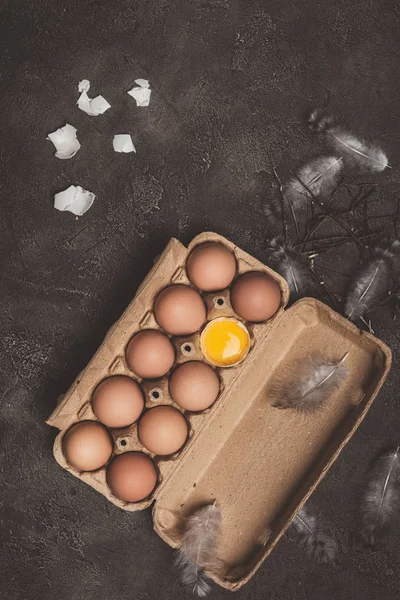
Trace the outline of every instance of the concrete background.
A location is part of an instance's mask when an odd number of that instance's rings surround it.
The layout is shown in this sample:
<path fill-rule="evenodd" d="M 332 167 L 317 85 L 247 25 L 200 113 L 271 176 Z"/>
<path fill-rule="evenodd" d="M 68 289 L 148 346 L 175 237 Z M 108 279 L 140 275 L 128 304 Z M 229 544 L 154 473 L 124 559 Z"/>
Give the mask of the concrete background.
<path fill-rule="evenodd" d="M 0 302 L 0 381 L 1 389 L 0 598 L 7 600 L 144 600 L 189 598 L 172 569 L 173 551 L 152 532 L 150 511 L 134 514 L 119 510 L 101 496 L 59 468 L 51 454 L 56 432 L 44 423 L 62 393 L 92 356 L 108 328 L 121 314 L 157 255 L 173 235 L 187 243 L 197 232 L 210 229 L 225 235 L 249 252 L 258 255 L 269 232 L 268 208 L 277 195 L 272 166 L 284 174 L 321 149 L 304 125 L 304 115 L 316 105 L 325 104 L 369 138 L 379 140 L 394 168 L 368 180 L 379 182 L 370 210 L 376 214 L 394 213 L 399 187 L 399 8 L 395 1 L 237 0 L 123 0 L 108 2 L 101 0 L 2 0 L 0 42 L 1 111 Z M 240 600 L 378 600 L 400 598 L 398 564 L 399 529 L 384 550 L 360 554 L 348 542 L 364 475 L 373 456 L 384 446 L 398 442 L 400 419 L 398 408 L 399 368 L 396 359 L 400 331 L 389 310 L 379 310 L 373 318 L 374 331 L 394 350 L 394 369 L 365 421 L 313 497 L 341 544 L 336 566 L 315 566 L 288 535 L 250 583 L 234 596 Z M 96 193 L 94 207 L 80 219 L 52 208 L 54 193 L 74 182 Z M 77 128 L 82 147 L 74 160 L 56 160 L 46 135 L 67 121 Z M 76 85 L 83 77 L 91 80 L 93 95 L 102 93 L 113 107 L 107 114 L 92 119 L 76 108 Z M 149 108 L 137 108 L 126 92 L 137 77 L 149 78 L 154 91 Z M 116 155 L 111 147 L 113 134 L 131 132 L 138 155 Z M 351 267 L 349 251 L 335 259 L 343 273 Z M 392 236 L 393 218 L 374 221 L 380 229 Z M 213 587 L 212 599 L 231 598 L 230 592 Z"/>

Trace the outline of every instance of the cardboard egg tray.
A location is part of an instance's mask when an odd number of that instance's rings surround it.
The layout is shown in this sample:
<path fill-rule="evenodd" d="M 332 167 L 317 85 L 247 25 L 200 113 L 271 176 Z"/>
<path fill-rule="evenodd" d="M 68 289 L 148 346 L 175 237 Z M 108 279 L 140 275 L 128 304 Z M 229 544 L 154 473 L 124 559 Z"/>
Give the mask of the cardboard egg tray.
<path fill-rule="evenodd" d="M 54 456 L 61 466 L 97 490 L 118 507 L 132 512 L 153 505 L 154 530 L 172 547 L 179 547 L 185 517 L 201 506 L 216 501 L 223 514 L 219 572 L 211 575 L 218 584 L 230 590 L 237 590 L 248 581 L 271 551 L 297 511 L 305 502 L 360 424 L 386 377 L 391 365 L 391 351 L 371 334 L 364 332 L 317 300 L 304 298 L 285 311 L 289 295 L 286 280 L 218 234 L 205 232 L 193 239 L 187 248 L 173 238 L 138 290 L 135 297 L 117 323 L 110 329 L 95 356 L 62 398 L 46 423 L 61 430 L 54 443 Z M 134 334 L 144 329 L 160 329 L 152 313 L 155 296 L 164 288 L 175 283 L 190 284 L 185 269 L 187 257 L 194 247 L 206 241 L 217 241 L 231 249 L 236 257 L 239 275 L 248 271 L 264 271 L 277 281 L 282 293 L 282 303 L 277 313 L 266 323 L 254 324 L 245 322 L 251 337 L 251 348 L 245 360 L 234 367 L 216 369 L 220 379 L 220 393 L 213 406 L 200 413 L 187 413 L 173 403 L 168 392 L 168 375 L 156 381 L 143 381 L 128 369 L 125 358 L 126 347 Z M 122 374 L 137 380 L 145 393 L 145 409 L 161 404 L 173 405 L 186 415 L 189 425 L 189 435 L 185 446 L 171 457 L 155 457 L 139 443 L 136 424 L 121 430 L 111 430 L 114 446 L 114 455 L 138 449 L 152 457 L 158 470 L 158 484 L 151 496 L 141 502 L 123 503 L 112 494 L 106 482 L 106 466 L 94 472 L 79 472 L 67 463 L 62 451 L 62 437 L 72 425 L 83 420 L 97 420 L 91 408 L 91 397 L 98 384 L 107 377 Z M 272 385 L 277 372 L 281 377 L 289 367 L 313 355 L 335 362 L 347 352 L 348 374 L 345 381 L 322 410 L 307 416 L 273 407 Z M 191 360 L 206 361 L 200 350 L 200 332 L 193 335 L 171 338 L 176 351 L 176 364 Z M 233 316 L 242 321 L 231 308 L 229 289 L 216 293 L 202 293 L 207 309 L 207 322 L 221 316 Z"/>

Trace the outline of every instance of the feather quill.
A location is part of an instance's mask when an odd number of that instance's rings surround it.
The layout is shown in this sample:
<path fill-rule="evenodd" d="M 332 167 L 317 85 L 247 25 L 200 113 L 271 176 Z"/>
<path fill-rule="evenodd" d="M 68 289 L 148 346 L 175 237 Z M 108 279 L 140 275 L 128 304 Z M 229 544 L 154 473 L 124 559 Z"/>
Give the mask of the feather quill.
<path fill-rule="evenodd" d="M 296 177 L 291 178 L 286 186 L 286 193 L 290 195 L 293 203 L 296 207 L 304 202 L 308 198 L 313 196 L 318 198 L 322 202 L 332 194 L 337 186 L 342 173 L 343 167 L 342 159 L 334 156 L 327 156 L 314 159 L 305 164 L 296 171 Z"/>
<path fill-rule="evenodd" d="M 300 538 L 300 545 L 305 548 L 307 552 L 318 564 L 325 563 L 332 563 L 336 557 L 337 545 L 335 539 L 328 531 L 321 527 L 319 517 L 313 514 L 304 507 L 297 513 L 293 521 L 293 525 Z"/>
<path fill-rule="evenodd" d="M 400 241 L 396 240 L 390 244 L 380 246 L 374 249 L 372 257 L 368 263 L 364 265 L 358 275 L 349 287 L 345 303 L 344 314 L 350 319 L 354 321 L 373 309 L 386 297 L 389 291 L 394 259 L 400 250 Z"/>
<path fill-rule="evenodd" d="M 266 252 L 268 262 L 273 264 L 276 271 L 286 279 L 290 289 L 290 294 L 291 302 L 305 296 L 313 296 L 318 295 L 319 290 L 316 282 L 310 270 L 310 267 L 306 260 L 286 243 L 280 235 L 267 243 Z"/>
<path fill-rule="evenodd" d="M 382 172 L 388 165 L 388 159 L 384 152 L 377 145 L 368 143 L 360 139 L 345 129 L 335 124 L 334 119 L 317 108 L 311 114 L 309 118 L 310 128 L 316 131 L 325 133 L 327 142 L 339 156 L 341 156 L 346 164 L 351 167 L 357 167 L 363 170 L 375 172 Z"/>
<path fill-rule="evenodd" d="M 176 564 L 181 572 L 181 578 L 184 585 L 190 587 L 194 593 L 201 597 L 206 596 L 211 589 L 205 572 L 211 572 L 216 571 L 220 563 L 217 557 L 217 551 L 220 534 L 220 527 L 222 519 L 222 515 L 220 510 L 215 503 L 201 508 L 196 511 L 187 519 L 181 545 L 176 560 Z"/>
<path fill-rule="evenodd" d="M 400 446 L 394 450 L 386 452 L 379 457 L 374 463 L 371 470 L 369 480 L 361 506 L 361 521 L 358 533 L 358 540 L 363 546 L 371 547 L 382 542 L 389 532 L 392 524 L 400 516 Z"/>
<path fill-rule="evenodd" d="M 344 363 L 349 353 L 346 353 L 341 360 L 334 362 L 326 362 L 322 361 L 318 358 L 312 358 L 303 363 L 294 365 L 290 374 L 284 369 L 281 377 L 277 378 L 272 386 L 271 393 L 274 398 L 273 406 L 280 409 L 285 409 L 294 408 L 300 412 L 307 413 L 317 410 L 323 406 L 330 398 L 332 394 L 340 385 L 344 380 L 347 374 L 347 369 Z"/>

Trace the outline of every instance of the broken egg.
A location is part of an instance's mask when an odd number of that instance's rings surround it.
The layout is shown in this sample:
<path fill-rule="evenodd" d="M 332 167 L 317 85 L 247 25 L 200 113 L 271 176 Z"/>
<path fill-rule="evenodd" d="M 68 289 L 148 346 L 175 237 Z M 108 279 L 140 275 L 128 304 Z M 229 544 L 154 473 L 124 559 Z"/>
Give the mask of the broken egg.
<path fill-rule="evenodd" d="M 203 299 L 197 291 L 187 285 L 177 284 L 166 288 L 159 293 L 156 299 L 154 307 L 154 312 L 157 323 L 167 332 L 173 335 L 189 335 L 199 330 L 206 318 L 206 308 Z"/>
<path fill-rule="evenodd" d="M 150 88 L 149 81 L 145 79 L 140 78 L 134 81 L 137 85 L 127 92 L 130 96 L 134 98 L 138 107 L 145 107 L 149 106 L 151 93 L 152 90 Z"/>
<path fill-rule="evenodd" d="M 233 318 L 220 317 L 209 322 L 202 332 L 200 340 L 202 353 L 209 362 L 214 365 L 220 367 L 231 367 L 240 363 L 246 356 L 250 348 L 250 336 L 248 331 L 244 324 Z"/>
<path fill-rule="evenodd" d="M 96 197 L 95 194 L 79 186 L 71 185 L 67 189 L 55 194 L 54 199 L 54 208 L 60 211 L 68 211 L 78 216 L 81 216 L 89 210 L 93 203 Z"/>
<path fill-rule="evenodd" d="M 137 152 L 134 145 L 130 134 L 115 134 L 113 140 L 113 147 L 116 152 L 122 153 L 126 153 Z"/>
<path fill-rule="evenodd" d="M 107 471 L 107 483 L 114 495 L 121 500 L 127 502 L 135 502 L 145 499 L 154 489 L 157 482 L 157 472 L 154 464 L 150 457 L 140 452 L 126 452 L 114 458 L 110 464 Z"/>
<path fill-rule="evenodd" d="M 155 454 L 164 456 L 172 454 L 180 449 L 184 444 L 188 435 L 188 425 L 185 418 L 180 411 L 170 406 L 161 405 L 150 409 L 144 414 L 139 423 L 138 430 L 138 435 L 141 442 L 149 451 Z"/>
<path fill-rule="evenodd" d="M 194 248 L 190 254 L 186 266 L 189 280 L 198 288 L 204 291 L 214 291 L 221 290 L 229 286 L 235 277 L 237 265 L 236 260 L 233 254 L 227 247 L 220 243 L 214 242 L 206 242 Z"/>
<path fill-rule="evenodd" d="M 239 277 L 234 284 L 231 293 L 231 304 L 236 313 L 245 320 L 253 322 L 262 322 L 272 317 L 279 309 L 281 302 L 281 291 L 277 283 L 271 276 L 266 273 L 260 272 L 247 272 Z"/>
<path fill-rule="evenodd" d="M 91 116 L 97 116 L 107 111 L 111 106 L 103 96 L 99 95 L 93 99 L 89 98 L 87 93 L 90 88 L 90 81 L 85 79 L 79 82 L 78 89 L 80 95 L 77 102 L 78 107 L 87 114 Z"/>
<path fill-rule="evenodd" d="M 66 123 L 64 126 L 51 133 L 49 133 L 47 139 L 52 142 L 56 149 L 55 156 L 60 159 L 70 159 L 77 153 L 81 146 L 77 138 L 77 129 L 70 124 Z"/>

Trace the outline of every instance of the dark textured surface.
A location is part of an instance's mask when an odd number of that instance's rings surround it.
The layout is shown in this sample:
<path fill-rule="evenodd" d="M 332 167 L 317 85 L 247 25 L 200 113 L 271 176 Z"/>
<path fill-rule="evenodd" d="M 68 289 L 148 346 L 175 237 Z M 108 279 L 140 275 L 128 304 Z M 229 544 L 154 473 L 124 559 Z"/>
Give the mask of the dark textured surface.
<path fill-rule="evenodd" d="M 276 195 L 272 166 L 284 173 L 319 150 L 319 143 L 310 136 L 301 119 L 311 107 L 324 103 L 349 119 L 359 131 L 379 140 L 394 166 L 375 179 L 380 184 L 371 209 L 380 214 L 394 212 L 399 184 L 398 41 L 399 11 L 395 1 L 341 0 L 337 2 L 208 0 L 120 0 L 113 3 L 99 0 L 2 0 L 0 43 L 2 163 L 0 223 L 1 441 L 0 598 L 10 600 L 134 600 L 186 598 L 172 569 L 173 552 L 152 532 L 150 510 L 135 515 L 120 510 L 58 467 L 51 454 L 55 431 L 44 424 L 58 397 L 85 366 L 111 324 L 118 318 L 156 256 L 172 235 L 187 243 L 199 231 L 211 229 L 227 236 L 252 254 L 260 252 L 268 225 L 268 201 Z M 399 440 L 399 369 L 396 362 L 399 328 L 385 308 L 374 316 L 375 332 L 395 350 L 395 364 L 387 383 L 365 421 L 311 500 L 331 524 L 341 546 L 335 567 L 315 567 L 288 535 L 250 583 L 236 594 L 238 599 L 309 600 L 394 600 L 400 597 L 398 566 L 399 530 L 384 550 L 359 555 L 349 544 L 357 498 L 370 460 L 381 447 Z M 69 213 L 59 213 L 52 208 L 53 194 L 73 182 L 98 194 L 93 208 L 79 220 Z M 45 136 L 66 121 L 77 127 L 82 149 L 73 160 L 59 162 Z M 91 119 L 75 107 L 77 81 L 90 78 L 93 94 L 102 93 L 113 106 L 105 115 Z M 154 90 L 150 108 L 138 108 L 125 92 L 137 77 L 148 77 Z M 132 132 L 138 155 L 115 155 L 111 145 L 113 133 Z M 212 598 L 230 598 L 230 592 L 214 588 Z M 339 264 L 341 272 L 349 269 L 344 252 Z M 381 223 L 388 231 L 394 222 L 390 219 Z"/>

